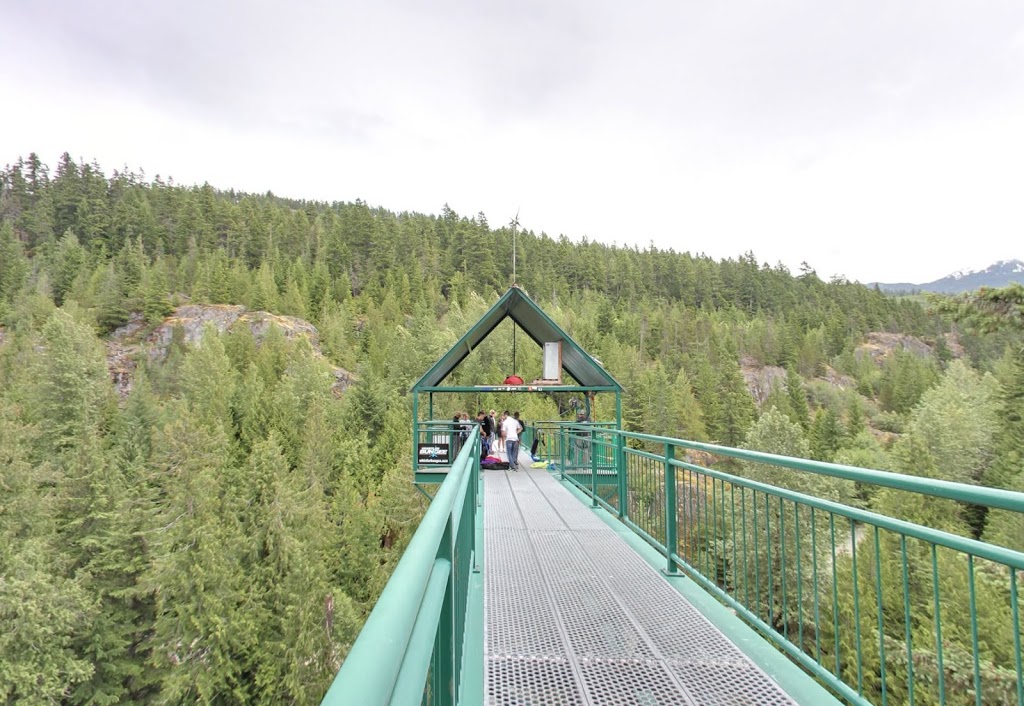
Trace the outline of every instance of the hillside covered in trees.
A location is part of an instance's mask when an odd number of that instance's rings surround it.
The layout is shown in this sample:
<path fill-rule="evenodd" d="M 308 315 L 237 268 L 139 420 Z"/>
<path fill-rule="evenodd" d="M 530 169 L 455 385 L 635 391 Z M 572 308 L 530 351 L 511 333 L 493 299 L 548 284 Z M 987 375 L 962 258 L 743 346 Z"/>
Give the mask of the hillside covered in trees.
<path fill-rule="evenodd" d="M 193 186 L 75 161 L 65 153 L 52 172 L 35 154 L 0 171 L 0 699 L 10 703 L 317 703 L 413 531 L 425 502 L 411 486 L 408 388 L 511 283 L 511 233 L 490 227 L 482 215 L 394 213 L 358 202 L 307 202 Z M 519 284 L 626 386 L 625 423 L 630 429 L 972 483 L 1024 489 L 1024 352 L 1019 328 L 982 333 L 906 300 L 841 280 L 823 282 L 809 266 L 797 273 L 759 262 L 752 253 L 720 262 L 687 253 L 613 246 L 525 232 L 518 238 Z M 908 504 L 894 494 L 857 488 L 836 499 L 1023 550 L 1021 518 L 938 502 Z M 183 305 L 231 305 L 314 324 L 316 341 L 271 327 L 259 337 L 245 325 L 220 334 L 212 325 L 192 344 L 171 316 Z M 538 365 L 535 352 L 514 359 L 507 329 L 501 329 L 455 373 L 472 384 Z M 166 346 L 138 355 L 122 395 L 113 386 L 109 346 L 130 322 L 145 333 L 165 325 L 171 333 Z M 557 418 L 555 402 L 536 395 L 512 400 L 467 395 L 446 400 L 435 416 L 511 403 L 529 419 Z M 993 638 L 984 666 L 995 674 L 1010 667 L 1008 627 L 984 623 Z M 336 386 L 338 368 L 354 373 L 344 392 Z M 1009 597 L 987 588 L 980 599 L 1004 603 Z"/>

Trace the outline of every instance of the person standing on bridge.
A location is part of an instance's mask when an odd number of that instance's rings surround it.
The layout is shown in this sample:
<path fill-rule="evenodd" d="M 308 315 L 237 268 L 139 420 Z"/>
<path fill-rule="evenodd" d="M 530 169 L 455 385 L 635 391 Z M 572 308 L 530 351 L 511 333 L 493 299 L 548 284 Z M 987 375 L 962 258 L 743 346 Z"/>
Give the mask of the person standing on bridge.
<path fill-rule="evenodd" d="M 502 429 L 505 441 L 507 457 L 510 470 L 518 471 L 518 466 L 519 434 L 520 422 L 510 415 L 506 409 L 503 415 Z"/>
<path fill-rule="evenodd" d="M 490 449 L 492 428 L 490 419 L 482 409 L 478 412 L 477 421 L 480 425 L 481 431 L 481 444 L 483 456 L 486 456 Z"/>

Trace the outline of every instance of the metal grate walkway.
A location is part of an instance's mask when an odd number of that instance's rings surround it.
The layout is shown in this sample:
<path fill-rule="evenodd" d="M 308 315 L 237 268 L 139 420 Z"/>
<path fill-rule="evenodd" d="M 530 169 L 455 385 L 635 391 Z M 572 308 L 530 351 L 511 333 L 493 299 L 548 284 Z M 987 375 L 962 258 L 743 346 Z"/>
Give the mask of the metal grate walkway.
<path fill-rule="evenodd" d="M 655 704 L 794 704 L 788 695 L 599 518 L 544 470 L 524 470 L 516 472 L 488 471 L 484 481 L 485 591 L 485 695 L 492 706 L 552 706 L 596 704 L 651 706 Z"/>

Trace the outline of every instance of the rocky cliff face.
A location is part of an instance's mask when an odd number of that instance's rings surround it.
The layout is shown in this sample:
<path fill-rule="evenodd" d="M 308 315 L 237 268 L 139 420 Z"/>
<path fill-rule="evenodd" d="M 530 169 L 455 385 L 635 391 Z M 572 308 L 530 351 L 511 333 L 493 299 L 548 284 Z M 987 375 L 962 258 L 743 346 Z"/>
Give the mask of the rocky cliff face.
<path fill-rule="evenodd" d="M 765 366 L 749 356 L 744 356 L 740 362 L 741 371 L 745 380 L 748 390 L 757 404 L 759 408 L 771 393 L 772 389 L 777 386 L 781 387 L 785 386 L 786 370 L 778 366 Z"/>
<path fill-rule="evenodd" d="M 107 360 L 112 379 L 119 394 L 123 397 L 130 391 L 132 376 L 142 355 L 154 361 L 166 357 L 175 327 L 181 326 L 186 344 L 195 345 L 201 338 L 206 325 L 210 324 L 221 334 L 243 325 L 250 330 L 259 345 L 273 326 L 279 328 L 287 339 L 306 338 L 317 355 L 321 355 L 318 330 L 310 322 L 295 317 L 275 315 L 264 311 L 250 311 L 240 305 L 209 305 L 187 304 L 177 308 L 173 314 L 156 327 L 148 328 L 140 314 L 133 314 L 128 324 L 114 331 L 107 343 Z M 353 375 L 340 367 L 330 366 L 335 380 L 332 388 L 338 396 L 352 383 Z"/>

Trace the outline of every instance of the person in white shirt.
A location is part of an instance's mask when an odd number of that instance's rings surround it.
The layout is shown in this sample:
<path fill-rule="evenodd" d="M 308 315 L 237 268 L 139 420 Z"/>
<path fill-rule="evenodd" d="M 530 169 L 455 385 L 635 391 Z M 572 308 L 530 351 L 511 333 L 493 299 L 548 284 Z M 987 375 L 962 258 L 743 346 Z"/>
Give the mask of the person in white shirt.
<path fill-rule="evenodd" d="M 520 426 L 519 421 L 509 415 L 507 410 L 503 416 L 502 429 L 504 433 L 508 462 L 510 470 L 518 470 L 519 432 Z"/>

